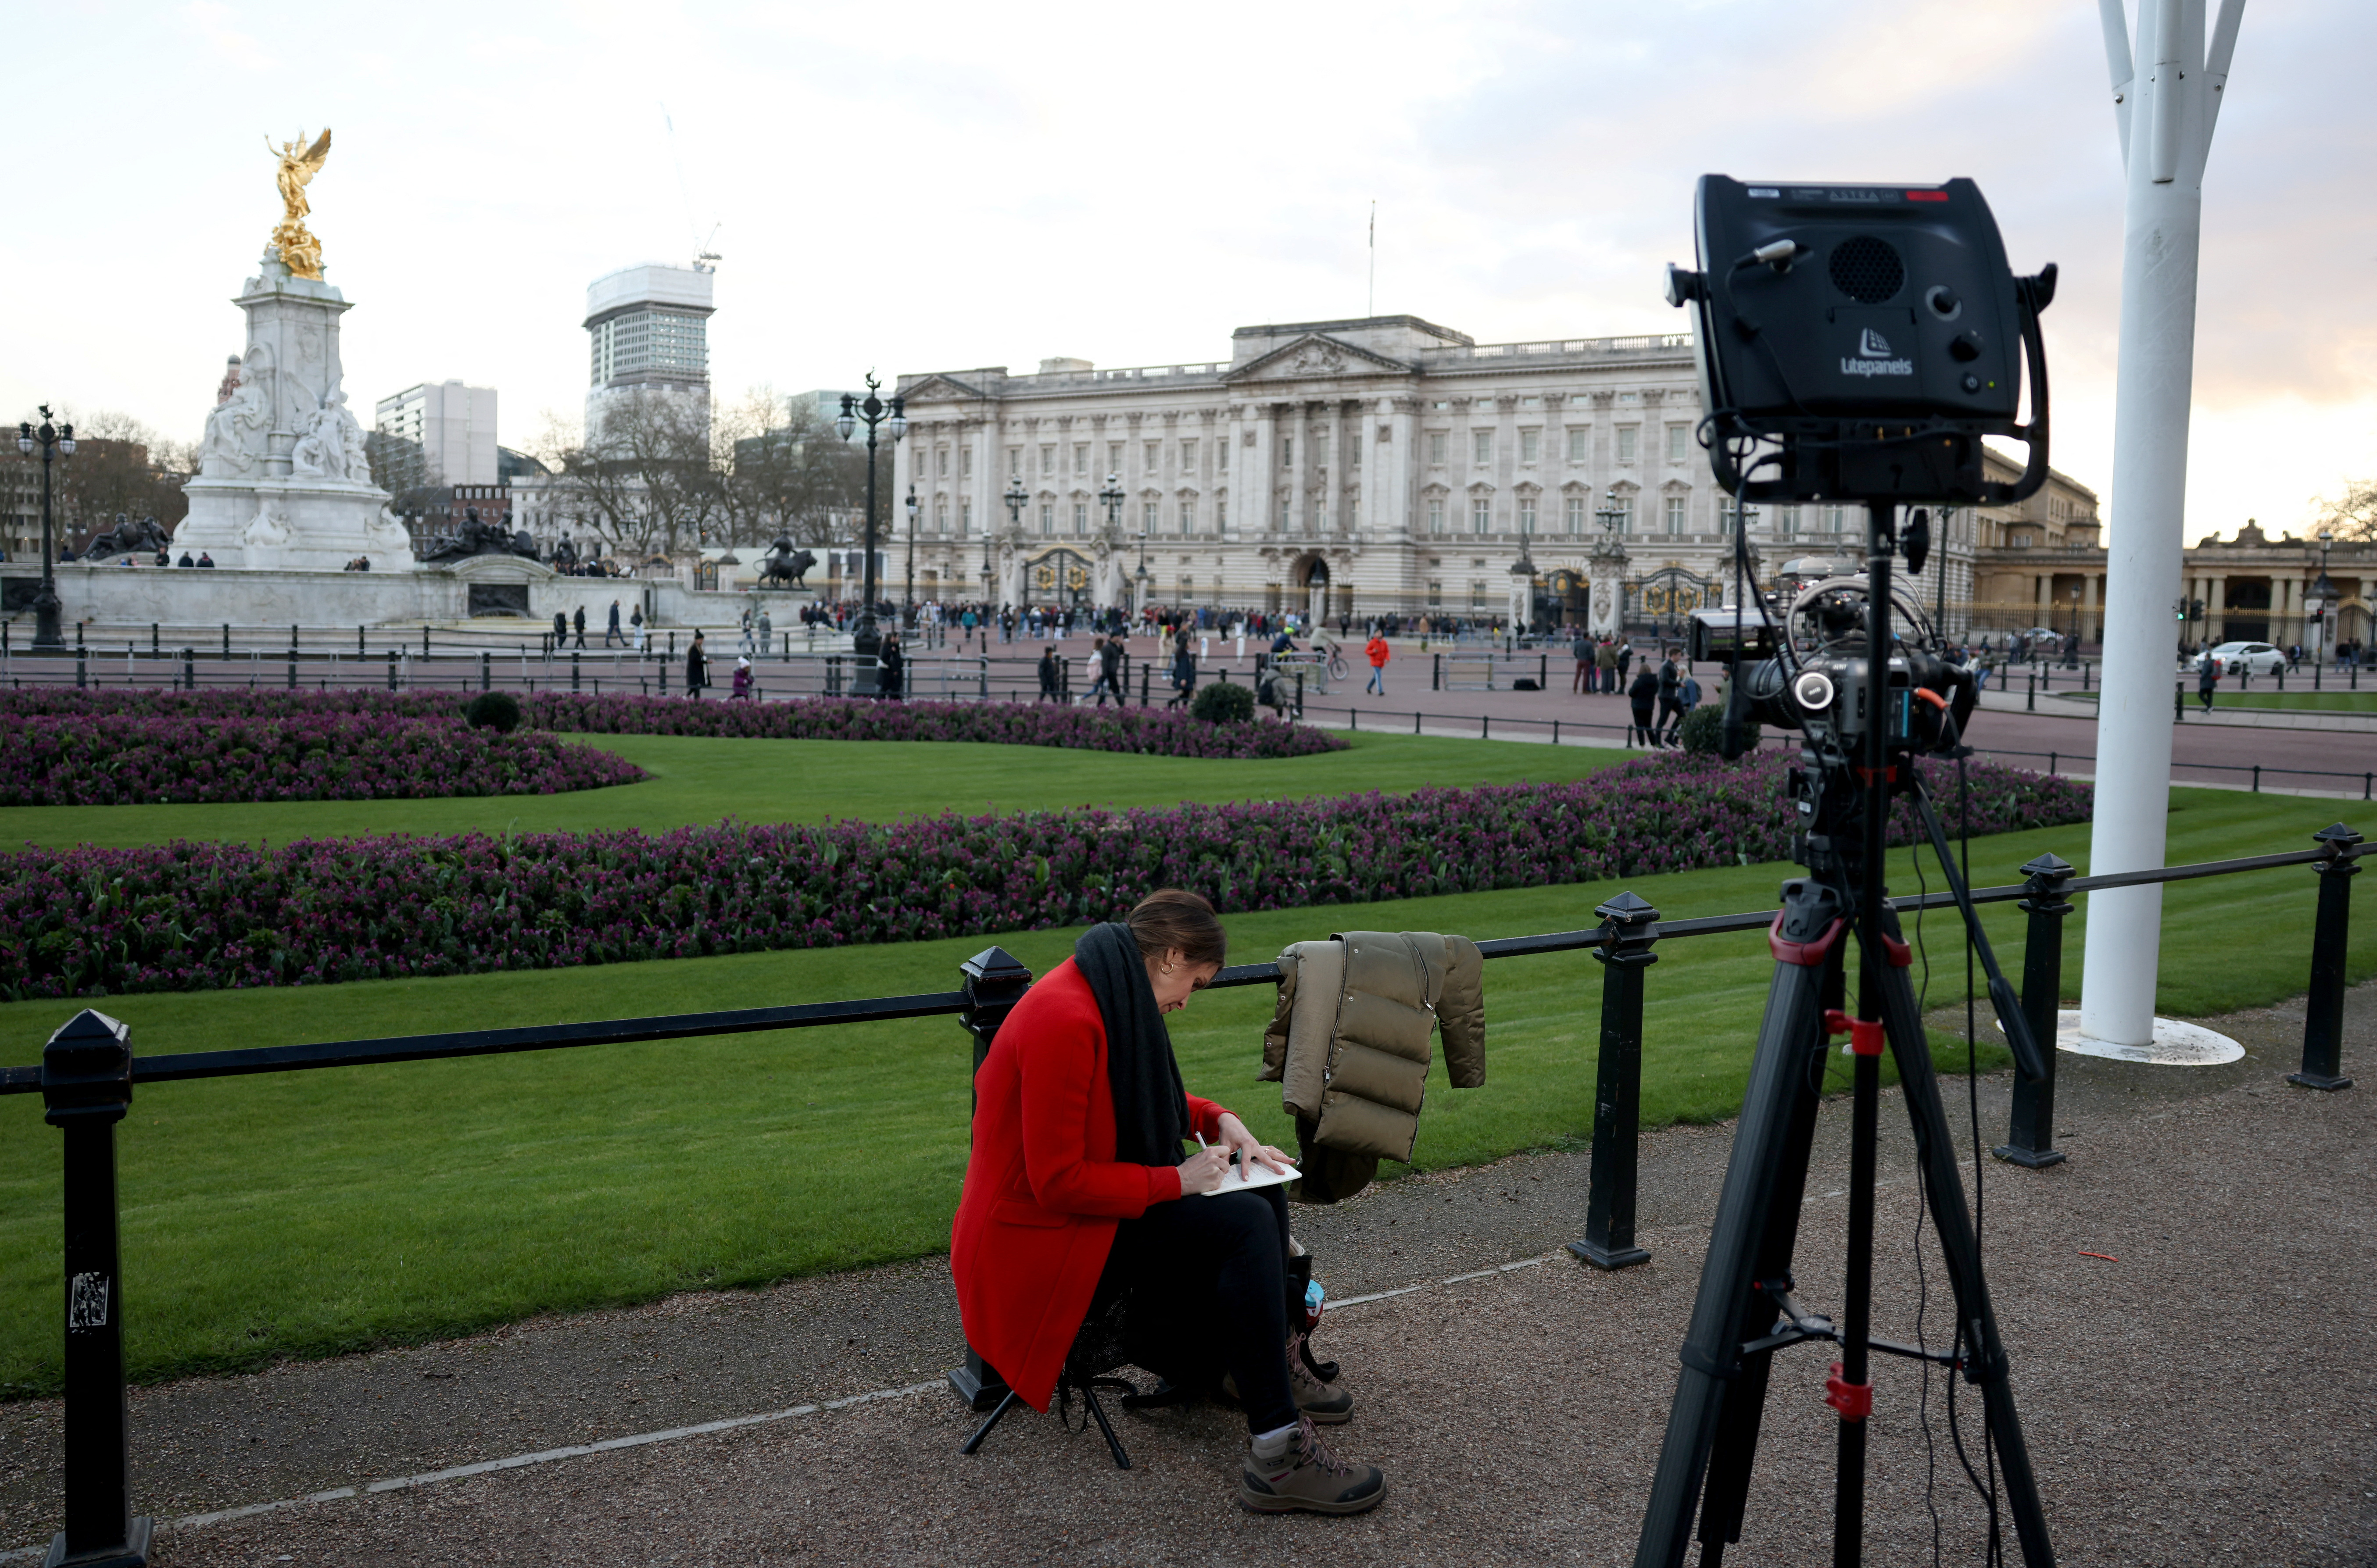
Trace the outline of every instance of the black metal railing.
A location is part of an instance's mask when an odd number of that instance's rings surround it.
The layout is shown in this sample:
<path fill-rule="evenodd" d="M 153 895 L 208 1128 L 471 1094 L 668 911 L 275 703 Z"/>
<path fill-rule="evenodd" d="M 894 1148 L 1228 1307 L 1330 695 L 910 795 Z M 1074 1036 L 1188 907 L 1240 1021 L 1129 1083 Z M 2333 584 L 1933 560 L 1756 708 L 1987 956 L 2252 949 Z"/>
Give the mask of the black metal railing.
<path fill-rule="evenodd" d="M 134 1561 L 146 1552 L 151 1521 L 130 1514 L 114 1131 L 137 1085 L 954 1016 L 970 1037 L 976 1071 L 1033 974 L 996 945 L 963 962 L 958 991 L 615 1020 L 149 1056 L 134 1054 L 126 1024 L 86 1008 L 50 1037 L 39 1065 L 0 1068 L 0 1095 L 41 1093 L 47 1121 L 63 1133 L 65 1520 L 51 1560 Z M 1623 891 L 1595 909 L 1602 923 L 1590 929 L 1479 941 L 1487 960 L 1591 951 L 1604 968 L 1585 1231 L 1569 1249 L 1585 1264 L 1611 1270 L 1648 1260 L 1634 1236 L 1646 973 L 1662 941 L 1767 930 L 1778 916 L 1774 909 L 1667 921 L 1638 895 Z M 2081 878 L 2053 854 L 2025 864 L 2024 883 L 1973 890 L 1977 904 L 2018 901 L 2028 917 L 2021 1004 L 2036 1035 L 2052 1039 L 2060 1003 L 2063 921 L 2074 894 L 2307 865 L 2320 874 L 2301 1064 L 2288 1081 L 2323 1091 L 2350 1087 L 2340 1060 L 2351 877 L 2370 847 L 2340 822 L 2314 835 L 2316 849 Z M 2054 1052 L 2046 1079 L 2015 1081 L 2002 1159 L 2037 1169 L 2066 1158 L 2053 1147 Z M 977 1409 L 992 1408 L 1008 1390 L 971 1348 L 949 1381 Z M 1276 983 L 1275 961 L 1225 967 L 1214 988 Z M 1900 913 L 1953 906 L 1946 891 L 1891 900 Z"/>

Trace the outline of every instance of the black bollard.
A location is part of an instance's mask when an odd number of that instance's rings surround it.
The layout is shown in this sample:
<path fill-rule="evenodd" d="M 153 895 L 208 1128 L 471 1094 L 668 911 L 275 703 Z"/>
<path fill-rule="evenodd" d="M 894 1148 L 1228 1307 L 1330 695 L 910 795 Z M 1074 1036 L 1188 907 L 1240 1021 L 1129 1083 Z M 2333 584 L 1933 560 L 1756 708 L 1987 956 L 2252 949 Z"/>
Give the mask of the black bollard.
<path fill-rule="evenodd" d="M 289 689 L 295 690 L 297 683 L 297 655 L 293 646 L 287 656 L 287 683 Z"/>
<path fill-rule="evenodd" d="M 151 623 L 151 648 L 152 658 L 159 657 L 161 652 L 159 623 Z"/>
<path fill-rule="evenodd" d="M 573 649 L 570 655 L 570 669 L 571 689 L 574 694 L 581 691 L 581 680 L 580 659 L 579 652 Z"/>
<path fill-rule="evenodd" d="M 387 653 L 387 680 L 388 689 L 391 692 L 398 690 L 398 664 L 396 649 L 390 647 Z"/>
<path fill-rule="evenodd" d="M 2340 1074 L 2350 880 L 2361 869 L 2348 851 L 2361 842 L 2361 836 L 2339 821 L 2312 836 L 2325 855 L 2313 864 L 2320 880 L 2301 1066 L 2287 1081 L 2314 1088 L 2332 1091 L 2350 1087 L 2354 1080 Z"/>
<path fill-rule="evenodd" d="M 192 692 L 196 691 L 195 653 L 193 648 L 185 647 L 182 651 L 183 660 L 183 677 L 185 689 Z"/>
<path fill-rule="evenodd" d="M 364 637 L 364 627 L 358 625 L 357 629 L 357 656 L 359 659 L 366 657 L 366 652 Z M 293 626 L 293 638 L 296 629 Z"/>
<path fill-rule="evenodd" d="M 147 1562 L 152 1527 L 149 1518 L 131 1515 L 128 1502 L 128 1418 L 123 1349 L 115 1124 L 125 1116 L 132 1095 L 132 1058 L 125 1024 L 87 1008 L 53 1034 L 42 1052 L 42 1084 L 46 1121 L 63 1133 L 62 1193 L 66 1316 L 64 1341 L 64 1530 L 52 1541 L 47 1561 L 136 1565 Z"/>
<path fill-rule="evenodd" d="M 88 685 L 87 657 L 86 649 L 78 643 L 75 651 L 76 662 L 76 683 L 78 689 L 86 689 Z"/>
<path fill-rule="evenodd" d="M 2046 1059 L 2047 1075 L 2035 1085 L 2017 1075 L 2013 1089 L 2008 1142 L 1993 1150 L 1998 1158 L 2035 1170 L 2062 1161 L 2067 1157 L 2053 1147 L 2056 1045 L 2059 1021 L 2063 921 L 2073 909 L 2065 894 L 2073 867 L 2050 852 L 2023 866 L 2028 896 L 2017 906 L 2028 915 L 2021 997 L 2024 1016 Z"/>
<path fill-rule="evenodd" d="M 1033 981 L 1032 972 L 1001 948 L 993 945 L 960 965 L 966 1006 L 958 1018 L 973 1040 L 973 1074 L 978 1074 L 1004 1021 Z M 968 1344 L 962 1365 L 946 1373 L 951 1387 L 976 1411 L 988 1411 L 1000 1404 L 1009 1393 L 1004 1379 Z"/>
<path fill-rule="evenodd" d="M 1606 941 L 1593 955 L 1604 967 L 1602 1003 L 1585 1237 L 1569 1244 L 1569 1251 L 1586 1265 L 1610 1271 L 1649 1261 L 1649 1252 L 1635 1243 L 1644 970 L 1658 960 L 1652 948 L 1658 937 L 1656 909 L 1628 890 L 1597 908 Z"/>
<path fill-rule="evenodd" d="M 482 649 L 482 692 L 491 691 L 492 684 L 491 665 L 491 652 Z"/>

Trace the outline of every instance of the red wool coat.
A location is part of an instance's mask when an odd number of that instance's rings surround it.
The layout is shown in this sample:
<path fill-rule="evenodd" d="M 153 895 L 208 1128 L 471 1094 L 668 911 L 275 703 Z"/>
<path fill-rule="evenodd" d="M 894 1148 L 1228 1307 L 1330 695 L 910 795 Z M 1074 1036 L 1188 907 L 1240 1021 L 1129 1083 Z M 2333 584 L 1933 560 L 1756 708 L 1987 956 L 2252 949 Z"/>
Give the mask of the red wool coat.
<path fill-rule="evenodd" d="M 1104 1022 L 1088 982 L 1070 957 L 1033 985 L 1004 1023 L 976 1077 L 973 1147 L 951 1238 L 952 1270 L 967 1341 L 1034 1409 L 1046 1410 L 1062 1363 L 1086 1313 L 1120 1219 L 1138 1218 L 1152 1205 L 1181 1197 L 1177 1170 L 1117 1162 Z M 1218 1137 L 1223 1107 L 1192 1095 L 1186 1099 L 1192 1128 L 1209 1140 Z"/>

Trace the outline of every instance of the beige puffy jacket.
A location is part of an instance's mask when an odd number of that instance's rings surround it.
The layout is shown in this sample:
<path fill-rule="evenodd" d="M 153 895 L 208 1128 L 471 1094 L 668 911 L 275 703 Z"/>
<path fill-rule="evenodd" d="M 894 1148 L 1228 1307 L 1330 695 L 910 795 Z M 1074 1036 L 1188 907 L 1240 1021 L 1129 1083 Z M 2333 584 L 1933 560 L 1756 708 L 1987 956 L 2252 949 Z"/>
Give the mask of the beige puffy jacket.
<path fill-rule="evenodd" d="M 1296 1120 L 1304 1179 L 1294 1195 L 1309 1202 L 1334 1202 L 1368 1184 L 1380 1157 L 1408 1163 L 1414 1149 L 1430 1054 L 1430 1035 L 1441 1028 L 1449 1079 L 1454 1087 L 1478 1087 L 1485 1080 L 1482 955 L 1467 937 L 1424 932 L 1354 932 L 1290 945 L 1280 956 L 1279 1002 L 1265 1036 L 1262 1080 L 1282 1082 L 1284 1106 Z"/>

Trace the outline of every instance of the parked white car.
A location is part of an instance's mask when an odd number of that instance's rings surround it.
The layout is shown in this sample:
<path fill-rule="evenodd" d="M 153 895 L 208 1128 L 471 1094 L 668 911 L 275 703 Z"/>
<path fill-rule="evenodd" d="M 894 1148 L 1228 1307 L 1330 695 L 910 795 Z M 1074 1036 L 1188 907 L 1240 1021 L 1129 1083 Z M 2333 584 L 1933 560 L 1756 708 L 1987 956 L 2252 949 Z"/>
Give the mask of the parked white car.
<path fill-rule="evenodd" d="M 2257 642 L 2232 642 L 2220 645 L 2210 650 L 2209 656 L 2225 677 L 2248 672 L 2255 676 L 2267 676 L 2287 665 L 2287 656 L 2280 650 L 2270 644 Z"/>

